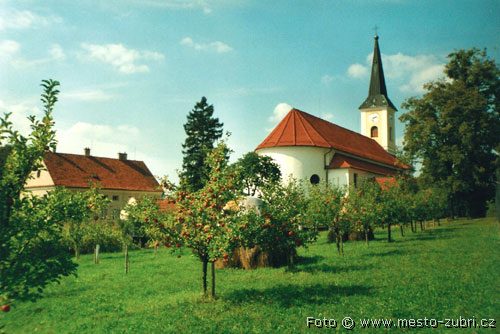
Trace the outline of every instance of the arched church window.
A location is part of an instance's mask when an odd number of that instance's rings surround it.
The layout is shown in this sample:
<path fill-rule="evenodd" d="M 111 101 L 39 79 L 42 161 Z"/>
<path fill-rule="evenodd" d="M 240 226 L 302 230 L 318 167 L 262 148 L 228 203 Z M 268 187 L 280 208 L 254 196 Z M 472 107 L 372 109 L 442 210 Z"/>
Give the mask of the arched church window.
<path fill-rule="evenodd" d="M 313 184 L 318 184 L 320 182 L 320 178 L 317 174 L 313 174 L 310 178 L 310 183 Z"/>
<path fill-rule="evenodd" d="M 373 138 L 378 137 L 378 127 L 374 126 L 372 127 L 371 128 L 371 137 Z"/>

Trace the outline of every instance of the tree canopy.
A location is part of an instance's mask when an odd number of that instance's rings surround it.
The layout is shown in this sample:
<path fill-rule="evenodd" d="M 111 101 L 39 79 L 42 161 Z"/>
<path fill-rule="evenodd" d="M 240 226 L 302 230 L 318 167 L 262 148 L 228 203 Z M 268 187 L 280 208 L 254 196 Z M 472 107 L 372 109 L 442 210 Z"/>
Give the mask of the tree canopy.
<path fill-rule="evenodd" d="M 274 183 L 279 181 L 281 177 L 281 173 L 278 165 L 274 162 L 272 158 L 267 156 L 261 156 L 254 152 L 249 152 L 238 160 L 235 165 L 238 170 L 238 174 L 244 188 L 244 191 L 247 195 L 254 196 L 257 190 L 269 182 Z"/>
<path fill-rule="evenodd" d="M 187 115 L 187 121 L 184 127 L 187 137 L 182 147 L 183 159 L 182 171 L 180 175 L 182 187 L 190 191 L 194 191 L 202 189 L 208 178 L 209 172 L 206 160 L 207 155 L 214 147 L 215 142 L 222 137 L 223 131 L 223 123 L 219 122 L 219 119 L 213 117 L 214 109 L 213 105 L 208 105 L 206 97 L 202 97 L 200 102 L 197 103 L 191 112 Z"/>
<path fill-rule="evenodd" d="M 35 299 L 40 295 L 46 285 L 74 272 L 77 266 L 72 262 L 69 254 L 61 241 L 61 221 L 65 217 L 57 217 L 51 209 L 49 196 L 37 197 L 27 195 L 21 196 L 26 182 L 33 172 L 42 168 L 42 159 L 46 150 L 56 145 L 52 114 L 57 98 L 59 82 L 51 80 L 44 80 L 42 84 L 44 91 L 41 99 L 44 106 L 44 116 L 40 121 L 30 115 L 31 127 L 31 133 L 26 137 L 14 130 L 8 114 L 0 120 L 0 146 L 7 146 L 8 150 L 2 149 L 3 154 L 0 177 L 0 300 L 25 299 Z"/>
<path fill-rule="evenodd" d="M 499 165 L 498 151 L 500 153 L 500 120 L 498 108 L 498 97 L 500 93 L 500 72 L 496 62 L 488 57 L 485 50 L 472 49 L 455 51 L 448 56 L 449 61 L 445 68 L 446 78 L 424 85 L 426 92 L 421 98 L 413 97 L 406 100 L 401 106 L 408 111 L 399 118 L 405 125 L 404 150 L 414 161 L 422 164 L 420 177 L 424 184 L 437 185 L 450 190 L 449 206 L 453 214 L 476 216 L 484 215 L 487 201 L 493 197 L 495 186 L 495 171 Z"/>

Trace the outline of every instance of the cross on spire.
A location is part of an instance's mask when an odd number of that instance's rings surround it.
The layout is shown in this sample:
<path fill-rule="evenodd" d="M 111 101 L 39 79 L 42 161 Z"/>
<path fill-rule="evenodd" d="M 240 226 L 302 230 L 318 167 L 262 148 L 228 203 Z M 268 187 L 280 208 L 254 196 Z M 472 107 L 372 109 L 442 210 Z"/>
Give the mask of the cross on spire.
<path fill-rule="evenodd" d="M 375 37 L 378 37 L 378 32 L 379 28 L 376 24 L 373 28 L 373 29 L 375 32 Z"/>

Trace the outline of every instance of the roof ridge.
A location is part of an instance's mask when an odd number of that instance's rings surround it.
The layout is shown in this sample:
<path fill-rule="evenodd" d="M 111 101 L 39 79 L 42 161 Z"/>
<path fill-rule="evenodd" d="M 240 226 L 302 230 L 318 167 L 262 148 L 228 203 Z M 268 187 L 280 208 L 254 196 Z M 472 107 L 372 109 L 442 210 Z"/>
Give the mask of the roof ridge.
<path fill-rule="evenodd" d="M 47 151 L 46 153 L 48 153 L 60 155 L 71 155 L 76 156 L 93 158 L 104 159 L 116 160 L 120 160 L 119 158 L 115 158 L 98 156 L 93 155 L 87 156 L 86 156 L 83 154 L 72 153 L 58 152 Z M 126 161 L 145 162 L 142 160 L 128 159 L 128 157 Z"/>
<path fill-rule="evenodd" d="M 312 114 L 305 112 L 306 111 L 296 110 L 304 114 L 308 115 L 317 119 L 323 122 L 329 123 L 330 124 L 334 126 L 345 130 L 355 134 L 358 135 L 365 137 L 368 139 L 373 140 L 375 143 L 376 141 L 371 138 L 365 136 L 355 131 L 344 127 L 329 121 L 321 118 Z"/>
<path fill-rule="evenodd" d="M 315 142 L 309 134 L 307 129 L 302 121 L 302 119 L 307 122 L 313 131 L 325 142 L 329 145 L 330 145 L 329 141 L 325 138 L 326 137 L 313 127 L 311 123 L 305 119 L 303 115 L 300 115 L 303 117 L 300 117 L 302 125 L 304 126 L 304 129 L 312 144 Z M 311 115 L 305 112 L 304 112 L 297 109 L 295 110 L 299 112 L 299 114 L 302 113 L 315 117 L 314 115 Z"/>

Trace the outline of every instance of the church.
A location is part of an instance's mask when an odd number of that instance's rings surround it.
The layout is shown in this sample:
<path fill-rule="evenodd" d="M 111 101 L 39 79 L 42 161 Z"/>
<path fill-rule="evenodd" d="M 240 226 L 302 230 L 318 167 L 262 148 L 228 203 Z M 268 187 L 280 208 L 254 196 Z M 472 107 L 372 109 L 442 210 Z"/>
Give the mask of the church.
<path fill-rule="evenodd" d="M 389 178 L 410 168 L 396 159 L 395 154 L 396 150 L 395 137 L 395 120 L 394 116 L 397 109 L 388 97 L 377 34 L 374 38 L 374 49 L 369 90 L 368 96 L 359 108 L 361 115 L 361 133 L 355 132 L 297 109 L 292 109 L 260 144 L 256 149 L 257 154 L 270 156 L 279 165 L 283 178 L 293 177 L 298 180 L 306 180 L 313 184 L 325 182 L 339 186 L 352 185 L 356 186 L 362 178 L 375 178 L 381 180 Z"/>

